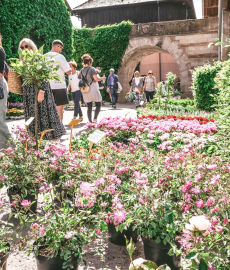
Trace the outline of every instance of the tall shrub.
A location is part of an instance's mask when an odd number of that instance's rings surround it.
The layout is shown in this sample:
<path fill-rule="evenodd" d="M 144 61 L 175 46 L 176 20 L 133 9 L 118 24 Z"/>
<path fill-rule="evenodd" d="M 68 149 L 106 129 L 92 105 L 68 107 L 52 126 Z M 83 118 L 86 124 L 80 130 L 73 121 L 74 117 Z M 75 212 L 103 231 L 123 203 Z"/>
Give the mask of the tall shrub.
<path fill-rule="evenodd" d="M 132 24 L 131 22 L 121 22 L 123 23 L 113 25 L 109 25 L 98 27 L 94 29 L 84 27 L 81 29 L 74 29 L 73 37 L 74 50 L 73 59 L 78 62 L 78 67 L 81 68 L 82 66 L 81 61 L 82 63 L 81 57 L 83 54 L 88 53 L 93 57 L 94 60 L 93 67 L 100 66 L 102 70 L 102 74 L 109 75 L 109 69 L 114 68 L 116 73 L 120 67 L 122 63 L 122 59 L 128 46 L 129 42 L 129 35 L 131 30 Z M 108 99 L 108 95 L 105 91 L 101 91 L 104 100 L 106 101 L 106 95 Z"/>
<path fill-rule="evenodd" d="M 210 64 L 206 64 L 202 66 L 197 68 L 193 71 L 192 72 L 192 88 L 195 101 L 197 108 L 201 110 L 211 111 L 215 109 L 216 101 L 213 95 L 214 95 L 218 94 L 219 90 L 218 89 L 215 85 L 215 81 L 214 80 L 217 74 L 221 69 L 222 67 L 222 63 L 220 62 L 214 62 L 213 66 Z"/>
<path fill-rule="evenodd" d="M 7 59 L 11 58 L 18 57 L 18 44 L 21 39 L 27 37 L 33 40 L 38 47 L 40 47 L 45 44 L 44 51 L 47 52 L 51 49 L 52 40 L 56 39 L 61 39 L 64 44 L 63 54 L 69 59 L 71 58 L 73 51 L 72 40 L 73 42 L 72 33 L 73 35 L 72 24 L 69 13 L 65 4 L 64 0 L 38 0 L 34 1 L 22 0 L 0 0 L 0 31 L 3 37 L 3 46 L 6 52 Z M 22 102 L 22 96 L 17 95 L 10 93 L 9 102 Z"/>
<path fill-rule="evenodd" d="M 217 110 L 219 118 L 218 120 L 219 128 L 224 131 L 226 131 L 227 136 L 229 136 L 230 128 L 230 60 L 228 60 L 224 62 L 221 70 L 217 75 L 215 79 L 215 87 L 219 89 L 219 93 L 217 97 L 216 96 L 217 104 Z"/>
<path fill-rule="evenodd" d="M 3 45 L 6 52 L 7 58 L 18 57 L 18 45 L 20 40 L 25 37 L 31 38 L 36 44 L 39 47 L 45 44 L 44 51 L 49 52 L 53 39 L 61 39 L 65 45 L 63 52 L 67 58 L 71 59 L 72 51 L 72 25 L 69 13 L 65 4 L 64 0 L 38 0 L 34 1 L 22 0 L 0 0 L 0 31 L 3 37 Z"/>

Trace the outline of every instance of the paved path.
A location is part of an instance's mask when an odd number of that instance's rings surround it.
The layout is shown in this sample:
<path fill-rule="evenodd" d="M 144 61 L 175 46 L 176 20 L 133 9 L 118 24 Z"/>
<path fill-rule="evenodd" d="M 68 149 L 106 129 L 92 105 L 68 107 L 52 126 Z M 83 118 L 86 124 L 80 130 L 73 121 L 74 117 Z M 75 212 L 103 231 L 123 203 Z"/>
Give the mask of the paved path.
<path fill-rule="evenodd" d="M 107 102 L 106 105 L 103 105 L 100 112 L 98 120 L 100 121 L 103 117 L 107 117 L 111 116 L 113 117 L 117 116 L 121 116 L 125 117 L 126 113 L 128 117 L 136 117 L 136 112 L 135 105 L 131 103 L 121 104 L 117 104 L 117 108 L 113 109 Z M 69 142 L 70 132 L 70 126 L 68 126 L 73 117 L 73 111 L 64 111 L 64 117 L 63 122 L 66 128 L 67 132 L 67 134 L 61 138 L 61 143 L 67 146 Z M 73 133 L 79 134 L 83 131 L 87 130 L 87 127 L 84 125 L 88 122 L 87 113 L 87 108 L 83 106 L 82 111 L 83 109 L 83 115 L 84 119 L 83 120 L 78 126 L 74 128 Z M 20 120 L 7 120 L 6 122 L 10 129 L 19 125 L 20 126 L 24 127 L 25 123 L 24 119 Z M 92 109 L 95 110 L 95 107 Z M 94 115 L 94 110 L 93 113 Z"/>

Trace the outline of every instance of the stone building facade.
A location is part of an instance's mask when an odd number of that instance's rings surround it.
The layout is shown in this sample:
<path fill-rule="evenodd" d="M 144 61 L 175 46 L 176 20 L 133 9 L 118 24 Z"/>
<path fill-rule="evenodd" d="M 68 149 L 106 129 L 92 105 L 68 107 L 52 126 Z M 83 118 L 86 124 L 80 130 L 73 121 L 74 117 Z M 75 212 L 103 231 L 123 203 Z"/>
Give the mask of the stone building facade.
<path fill-rule="evenodd" d="M 130 35 L 130 43 L 123 58 L 122 66 L 118 73 L 119 78 L 124 90 L 123 90 L 119 96 L 119 102 L 126 102 L 125 97 L 130 88 L 129 82 L 137 65 L 142 58 L 155 52 L 169 53 L 175 59 L 179 69 L 180 75 L 182 95 L 183 99 L 187 97 L 192 98 L 192 93 L 190 89 L 191 85 L 191 70 L 205 63 L 212 63 L 213 61 L 218 59 L 218 48 L 215 46 L 208 48 L 209 43 L 214 42 L 217 37 L 218 39 L 218 18 L 206 18 L 208 19 L 164 22 L 144 24 L 133 25 L 131 34 Z M 226 23 L 226 31 L 225 35 L 228 35 L 229 27 L 228 21 Z M 227 18 L 227 12 L 224 16 Z"/>

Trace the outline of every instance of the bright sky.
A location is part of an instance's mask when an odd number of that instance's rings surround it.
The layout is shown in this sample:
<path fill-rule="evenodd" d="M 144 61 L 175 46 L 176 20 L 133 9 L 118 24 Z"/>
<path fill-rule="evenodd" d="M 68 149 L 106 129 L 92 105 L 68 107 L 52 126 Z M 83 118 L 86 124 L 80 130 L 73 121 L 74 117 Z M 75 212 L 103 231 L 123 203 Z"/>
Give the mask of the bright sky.
<path fill-rule="evenodd" d="M 202 17 L 202 0 L 193 0 L 194 2 L 194 4 L 197 16 L 197 19 L 201 19 Z M 72 8 L 73 8 L 87 1 L 85 0 L 67 0 L 69 3 L 71 7 Z M 71 17 L 73 25 L 76 27 L 81 28 L 81 21 L 79 21 L 77 17 L 73 16 Z"/>

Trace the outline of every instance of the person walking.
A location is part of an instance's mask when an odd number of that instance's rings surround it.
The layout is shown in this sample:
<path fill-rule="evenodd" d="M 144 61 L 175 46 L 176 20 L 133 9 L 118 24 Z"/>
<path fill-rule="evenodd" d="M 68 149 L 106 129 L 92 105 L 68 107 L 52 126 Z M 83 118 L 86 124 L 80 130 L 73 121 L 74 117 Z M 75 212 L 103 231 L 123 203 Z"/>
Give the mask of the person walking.
<path fill-rule="evenodd" d="M 78 116 L 79 113 L 79 119 L 83 120 L 83 114 L 81 108 L 80 103 L 79 103 L 82 97 L 82 94 L 80 90 L 79 83 L 79 79 L 78 77 L 80 72 L 76 70 L 77 68 L 77 63 L 74 61 L 70 61 L 69 64 L 72 72 L 70 76 L 69 74 L 69 78 L 68 95 L 71 88 L 71 91 L 74 103 L 75 104 L 74 109 L 74 118 L 72 119 L 76 119 Z"/>
<path fill-rule="evenodd" d="M 50 52 L 49 51 L 48 56 L 53 58 L 55 61 L 54 67 L 55 66 L 59 65 L 59 70 L 55 73 L 60 76 L 61 80 L 61 81 L 56 80 L 50 81 L 50 85 L 53 93 L 55 102 L 61 121 L 63 121 L 63 117 L 64 105 L 69 104 L 69 102 L 67 92 L 67 88 L 65 80 L 65 74 L 70 75 L 71 73 L 71 69 L 66 59 L 61 53 L 63 49 L 64 46 L 61 40 L 54 40 L 52 44 L 52 48 Z"/>
<path fill-rule="evenodd" d="M 88 54 L 84 54 L 82 57 L 82 63 L 83 67 L 79 74 L 78 79 L 82 80 L 84 76 L 86 82 L 89 86 L 90 88 L 88 92 L 83 92 L 83 98 L 85 103 L 87 103 L 87 108 L 88 106 L 87 113 L 89 122 L 92 122 L 92 114 L 93 102 L 95 102 L 96 107 L 94 117 L 94 122 L 97 122 L 97 119 L 100 112 L 102 99 L 99 89 L 98 81 L 102 81 L 106 78 L 98 78 L 97 73 L 94 67 L 92 67 L 93 60 L 91 56 Z"/>
<path fill-rule="evenodd" d="M 117 84 L 119 80 L 118 76 L 114 74 L 115 72 L 113 68 L 110 69 L 110 74 L 108 78 L 107 87 L 108 85 L 107 92 L 109 92 L 111 94 L 112 100 L 112 107 L 115 108 L 116 108 L 116 95 L 118 90 L 118 86 Z"/>
<path fill-rule="evenodd" d="M 143 90 L 145 91 L 147 102 L 150 102 L 153 98 L 153 96 L 156 91 L 157 84 L 156 79 L 153 75 L 153 71 L 151 69 L 148 73 L 148 77 L 146 77 Z"/>
<path fill-rule="evenodd" d="M 38 97 L 37 120 L 37 126 L 38 134 L 46 130 L 54 129 L 54 131 L 46 133 L 43 138 L 46 140 L 57 140 L 63 135 L 67 133 L 60 119 L 55 103 L 54 97 L 50 87 L 50 83 L 44 80 L 39 88 Z M 23 86 L 23 102 L 25 118 L 26 122 L 30 117 L 35 117 L 35 83 L 30 83 Z M 37 47 L 32 40 L 25 38 L 20 41 L 19 45 L 19 49 L 24 50 L 30 50 L 37 51 Z M 28 131 L 34 135 L 35 133 L 35 120 L 28 126 Z M 20 57 L 22 61 L 24 60 Z"/>
<path fill-rule="evenodd" d="M 134 78 L 132 80 L 131 88 L 130 92 L 133 92 L 135 95 L 135 105 L 137 109 L 141 104 L 141 101 L 144 101 L 143 92 L 143 79 L 140 75 L 139 71 L 136 71 L 134 74 Z"/>
<path fill-rule="evenodd" d="M 4 77 L 4 70 L 6 55 L 4 50 L 2 46 L 2 37 L 0 34 L 0 87 L 3 91 L 4 98 L 0 99 L 0 149 L 6 148 L 8 147 L 7 142 L 10 138 L 11 140 L 11 135 L 9 130 L 8 127 L 5 122 L 6 118 L 7 105 L 8 91 L 8 86 L 6 81 Z"/>

